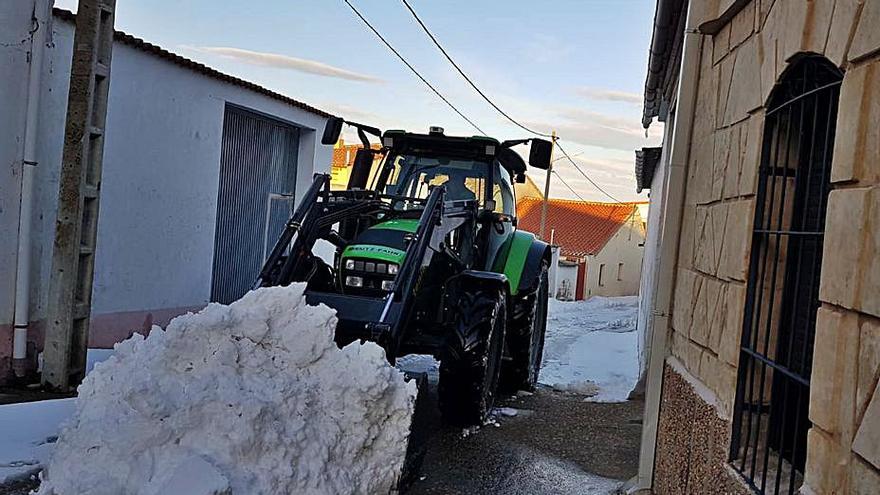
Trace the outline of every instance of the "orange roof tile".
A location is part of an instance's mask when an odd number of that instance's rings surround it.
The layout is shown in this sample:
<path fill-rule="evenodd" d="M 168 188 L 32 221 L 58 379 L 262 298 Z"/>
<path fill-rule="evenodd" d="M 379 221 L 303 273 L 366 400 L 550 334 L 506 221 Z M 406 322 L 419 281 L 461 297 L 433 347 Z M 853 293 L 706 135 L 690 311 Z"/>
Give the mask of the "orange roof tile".
<path fill-rule="evenodd" d="M 559 245 L 563 256 L 581 257 L 598 253 L 608 241 L 630 218 L 636 210 L 636 205 L 629 203 L 608 203 L 550 199 L 548 205 L 545 235 L 549 239 L 551 230 L 555 228 L 554 243 Z M 525 198 L 517 203 L 518 227 L 524 230 L 539 234 L 540 230 L 541 213 L 543 201 L 539 199 Z"/>
<path fill-rule="evenodd" d="M 340 139 L 338 143 L 334 146 L 331 164 L 331 167 L 336 168 L 343 168 L 353 166 L 355 156 L 358 150 L 364 147 L 360 144 L 345 144 L 344 140 Z M 379 144 L 373 143 L 371 147 L 373 149 L 379 149 L 382 147 Z"/>

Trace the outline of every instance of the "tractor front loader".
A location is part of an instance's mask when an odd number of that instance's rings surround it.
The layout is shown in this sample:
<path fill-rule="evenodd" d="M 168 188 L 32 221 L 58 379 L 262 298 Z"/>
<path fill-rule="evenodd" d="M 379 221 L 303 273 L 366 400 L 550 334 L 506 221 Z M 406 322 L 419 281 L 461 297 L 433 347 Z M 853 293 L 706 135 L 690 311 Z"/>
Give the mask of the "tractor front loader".
<path fill-rule="evenodd" d="M 438 395 L 445 420 L 458 425 L 480 424 L 487 418 L 499 387 L 511 391 L 534 388 L 540 366 L 547 312 L 547 273 L 550 258 L 549 247 L 531 234 L 517 229 L 513 181 L 524 181 L 525 162 L 511 147 L 531 142 L 529 164 L 546 170 L 549 165 L 551 143 L 537 139 L 501 142 L 486 137 L 449 137 L 436 127 L 427 134 L 385 131 L 345 121 L 356 127 L 365 147 L 358 152 L 347 190 L 330 190 L 330 175 L 318 174 L 285 227 L 260 274 L 256 286 L 274 286 L 300 282 L 307 283 L 306 298 L 310 304 L 323 303 L 337 311 L 336 342 L 341 346 L 357 340 L 371 340 L 384 348 L 389 362 L 408 354 L 433 354 L 440 362 Z M 344 121 L 334 117 L 326 127 L 322 143 L 336 143 Z M 314 253 L 317 242 L 332 244 L 335 254 L 327 260 Z M 381 149 L 370 149 L 367 133 L 381 138 Z"/>

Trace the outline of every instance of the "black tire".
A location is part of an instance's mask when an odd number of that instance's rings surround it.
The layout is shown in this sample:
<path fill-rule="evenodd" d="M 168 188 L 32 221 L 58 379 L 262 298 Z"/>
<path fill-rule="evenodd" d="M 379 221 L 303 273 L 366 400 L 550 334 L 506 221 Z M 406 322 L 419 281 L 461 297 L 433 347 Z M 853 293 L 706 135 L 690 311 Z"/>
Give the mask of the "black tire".
<path fill-rule="evenodd" d="M 440 363 L 438 392 L 440 409 L 445 421 L 458 426 L 482 425 L 493 407 L 500 376 L 506 326 L 506 301 L 502 291 L 479 290 L 463 294 L 459 299 L 455 331 L 460 335 L 483 335 L 478 344 L 467 352 L 457 349 L 458 343 L 451 344 Z"/>
<path fill-rule="evenodd" d="M 546 329 L 546 322 L 548 302 L 548 267 L 544 262 L 540 270 L 538 287 L 534 292 L 526 296 L 524 303 L 525 309 L 521 315 L 512 321 L 507 336 L 510 359 L 505 362 L 503 367 L 500 388 L 503 393 L 514 393 L 519 390 L 533 391 L 537 385 L 542 359 Z"/>

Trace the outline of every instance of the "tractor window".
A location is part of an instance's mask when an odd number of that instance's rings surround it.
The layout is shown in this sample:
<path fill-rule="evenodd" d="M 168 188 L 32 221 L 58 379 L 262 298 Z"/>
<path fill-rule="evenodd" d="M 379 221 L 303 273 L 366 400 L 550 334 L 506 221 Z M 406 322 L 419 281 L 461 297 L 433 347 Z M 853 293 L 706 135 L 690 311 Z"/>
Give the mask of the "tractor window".
<path fill-rule="evenodd" d="M 482 205 L 485 201 L 487 177 L 487 164 L 482 162 L 442 158 L 401 155 L 393 158 L 392 178 L 390 178 L 386 187 L 386 193 L 396 195 L 422 199 L 427 198 L 432 187 L 442 185 L 446 187 L 448 201 L 469 200 L 476 200 Z"/>
<path fill-rule="evenodd" d="M 386 185 L 386 190 L 390 190 L 396 187 L 397 184 L 400 177 L 401 168 L 401 164 L 404 160 L 404 157 L 400 156 L 395 156 L 386 163 L 385 167 L 390 169 Z"/>
<path fill-rule="evenodd" d="M 495 211 L 501 213 L 512 215 L 514 214 L 514 207 L 515 203 L 511 183 L 511 178 L 509 173 L 503 166 L 495 165 L 496 180 L 493 186 L 493 198 L 495 202 Z"/>

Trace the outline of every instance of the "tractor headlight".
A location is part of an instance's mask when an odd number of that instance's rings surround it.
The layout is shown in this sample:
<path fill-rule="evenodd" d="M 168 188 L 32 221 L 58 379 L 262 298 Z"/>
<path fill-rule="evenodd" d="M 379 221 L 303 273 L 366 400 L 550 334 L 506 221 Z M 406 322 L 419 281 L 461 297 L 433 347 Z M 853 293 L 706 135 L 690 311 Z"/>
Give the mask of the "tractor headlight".
<path fill-rule="evenodd" d="M 393 288 L 394 282 L 393 280 L 383 280 L 381 284 L 381 288 L 384 290 L 389 291 Z"/>
<path fill-rule="evenodd" d="M 352 259 L 346 259 L 345 262 L 345 268 L 349 270 L 354 269 L 355 265 L 355 261 Z"/>
<path fill-rule="evenodd" d="M 347 276 L 345 280 L 345 282 L 347 286 L 356 287 L 363 287 L 363 278 L 358 276 Z"/>
<path fill-rule="evenodd" d="M 389 263 L 388 266 L 388 274 L 395 275 L 398 273 L 399 266 L 397 264 Z"/>

